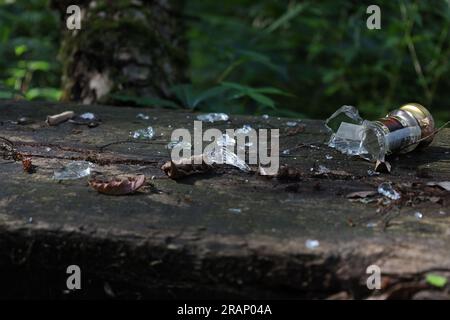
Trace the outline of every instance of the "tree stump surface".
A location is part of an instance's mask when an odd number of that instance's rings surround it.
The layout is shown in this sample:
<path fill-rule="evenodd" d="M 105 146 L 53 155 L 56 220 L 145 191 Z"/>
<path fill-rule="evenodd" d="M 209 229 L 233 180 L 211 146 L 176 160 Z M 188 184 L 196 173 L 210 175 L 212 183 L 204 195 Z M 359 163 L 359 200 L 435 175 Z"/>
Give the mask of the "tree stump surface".
<path fill-rule="evenodd" d="M 225 166 L 213 173 L 195 175 L 175 181 L 168 178 L 160 168 L 170 157 L 166 145 L 174 128 L 192 128 L 196 113 L 161 109 L 4 101 L 0 103 L 0 136 L 10 140 L 18 151 L 31 157 L 36 169 L 32 174 L 25 173 L 20 162 L 0 159 L 0 264 L 2 289 L 0 296 L 41 297 L 133 297 L 169 298 L 173 297 L 290 298 L 326 298 L 334 295 L 357 298 L 376 297 L 403 283 L 414 284 L 399 291 L 399 297 L 409 297 L 424 288 L 423 279 L 428 272 L 447 272 L 450 268 L 450 211 L 448 194 L 441 190 L 433 200 L 423 196 L 424 184 L 433 181 L 450 181 L 450 129 L 441 131 L 431 146 L 424 150 L 395 157 L 391 160 L 392 172 L 371 176 L 366 172 L 374 165 L 359 158 L 348 157 L 326 146 L 327 134 L 322 120 L 302 120 L 297 124 L 305 128 L 296 133 L 286 125 L 287 119 L 273 117 L 231 116 L 228 122 L 203 123 L 203 128 L 238 128 L 248 124 L 255 128 L 280 128 L 280 150 L 291 149 L 289 156 L 280 153 L 280 164 L 287 164 L 302 171 L 301 178 L 289 181 L 266 178 Z M 88 160 L 96 165 L 95 170 L 107 175 L 143 173 L 150 184 L 135 194 L 126 196 L 111 196 L 100 194 L 88 186 L 88 178 L 60 181 L 53 180 L 53 171 L 74 160 Z M 359 191 L 376 191 L 379 184 L 388 180 L 400 188 L 411 182 L 411 193 L 401 195 L 409 200 L 382 212 L 377 212 L 378 204 L 351 202 L 345 195 Z M 66 122 L 54 127 L 45 124 L 46 117 L 68 110 L 96 113 L 103 121 L 98 127 L 91 128 Z M 148 143 L 122 143 L 99 148 L 111 142 L 129 140 L 129 132 L 152 125 L 157 137 Z M 82 269 L 82 290 L 73 293 L 66 290 L 66 267 L 74 263 Z M 366 268 L 374 264 L 381 268 L 383 290 L 368 291 Z M 35 122 L 20 126 L 12 122 L 24 115 Z M 315 169 L 320 164 L 333 171 L 328 174 L 318 174 Z M 320 245 L 312 250 L 304 244 L 309 239 L 319 241 Z M 149 114 L 149 121 L 136 118 L 139 112 Z M 418 220 L 414 212 L 422 212 L 423 218 Z"/>

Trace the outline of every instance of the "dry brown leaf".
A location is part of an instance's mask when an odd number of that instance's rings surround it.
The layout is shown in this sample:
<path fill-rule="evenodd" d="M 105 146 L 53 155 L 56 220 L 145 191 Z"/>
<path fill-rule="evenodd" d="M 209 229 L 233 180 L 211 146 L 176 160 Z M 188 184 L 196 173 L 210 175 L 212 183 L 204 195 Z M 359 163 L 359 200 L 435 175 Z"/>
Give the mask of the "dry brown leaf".
<path fill-rule="evenodd" d="M 288 180 L 299 180 L 303 177 L 303 173 L 300 169 L 286 165 L 284 165 L 280 167 L 276 177 L 281 180 L 285 179 Z"/>
<path fill-rule="evenodd" d="M 205 162 L 202 155 L 197 156 L 193 156 L 189 158 L 183 158 L 178 161 L 169 161 L 164 164 L 161 168 L 166 174 L 166 175 L 172 179 L 177 179 L 194 174 L 207 172 L 213 169 L 213 166 L 206 163 Z M 195 164 L 195 162 L 199 162 L 201 157 L 201 164 Z"/>
<path fill-rule="evenodd" d="M 34 168 L 31 158 L 23 158 L 22 161 L 23 170 L 28 173 L 32 173 Z"/>
<path fill-rule="evenodd" d="M 101 193 L 111 195 L 125 195 L 133 193 L 143 186 L 145 182 L 145 175 L 139 175 L 135 177 L 130 177 L 122 179 L 115 179 L 107 181 L 100 180 L 94 179 L 88 182 L 92 188 Z"/>
<path fill-rule="evenodd" d="M 443 181 L 439 182 L 428 182 L 427 185 L 430 186 L 437 186 L 447 191 L 450 191 L 450 181 Z"/>
<path fill-rule="evenodd" d="M 346 195 L 347 198 L 364 198 L 373 196 L 379 194 L 377 193 L 379 192 L 371 190 L 373 191 L 363 191 L 353 192 L 351 193 Z"/>

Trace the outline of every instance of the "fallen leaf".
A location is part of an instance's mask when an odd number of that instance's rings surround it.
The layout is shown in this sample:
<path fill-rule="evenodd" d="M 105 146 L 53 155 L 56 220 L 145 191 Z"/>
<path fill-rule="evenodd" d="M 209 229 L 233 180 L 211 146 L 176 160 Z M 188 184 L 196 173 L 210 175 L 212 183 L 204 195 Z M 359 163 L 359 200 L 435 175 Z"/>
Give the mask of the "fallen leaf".
<path fill-rule="evenodd" d="M 279 169 L 277 174 L 276 177 L 281 180 L 285 179 L 286 180 L 299 180 L 301 179 L 303 175 L 302 171 L 297 168 L 291 167 L 287 165 L 282 165 Z"/>
<path fill-rule="evenodd" d="M 373 191 L 363 191 L 353 192 L 346 195 L 347 198 L 364 198 L 373 196 L 379 194 L 377 193 L 379 192 L 371 190 Z"/>
<path fill-rule="evenodd" d="M 183 158 L 178 161 L 169 161 L 164 164 L 161 168 L 166 174 L 166 175 L 172 179 L 177 179 L 194 174 L 207 172 L 213 169 L 213 166 L 206 163 L 204 160 L 202 155 L 198 156 L 193 156 L 189 158 Z M 194 162 L 199 162 L 201 157 L 201 164 L 197 164 Z"/>
<path fill-rule="evenodd" d="M 430 197 L 429 200 L 433 203 L 438 203 L 442 201 L 443 200 L 439 197 Z"/>
<path fill-rule="evenodd" d="M 427 185 L 430 186 L 437 186 L 447 191 L 450 191 L 450 181 L 443 181 L 439 182 L 428 182 Z"/>
<path fill-rule="evenodd" d="M 448 280 L 447 278 L 439 275 L 433 274 L 427 274 L 426 277 L 426 282 L 431 285 L 439 288 L 443 288 L 447 284 Z"/>
<path fill-rule="evenodd" d="M 292 136 L 297 134 L 302 133 L 305 131 L 305 126 L 303 125 L 299 125 L 294 128 L 290 128 L 286 130 L 285 136 Z"/>
<path fill-rule="evenodd" d="M 107 181 L 100 180 L 94 179 L 89 181 L 89 185 L 94 189 L 100 193 L 111 195 L 124 195 L 133 193 L 143 186 L 145 182 L 145 175 L 139 175 L 135 177 L 130 177 L 123 179 L 115 179 Z"/>
<path fill-rule="evenodd" d="M 22 161 L 23 170 L 28 173 L 32 173 L 34 168 L 31 158 L 23 158 Z"/>

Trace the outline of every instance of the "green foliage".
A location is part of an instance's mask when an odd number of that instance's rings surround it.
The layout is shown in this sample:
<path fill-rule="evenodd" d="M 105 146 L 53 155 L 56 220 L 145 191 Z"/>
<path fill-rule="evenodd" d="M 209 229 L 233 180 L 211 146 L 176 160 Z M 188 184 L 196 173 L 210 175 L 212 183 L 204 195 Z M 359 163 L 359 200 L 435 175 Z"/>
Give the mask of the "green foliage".
<path fill-rule="evenodd" d="M 219 4 L 197 0 L 189 3 L 188 12 L 198 18 L 192 21 L 189 34 L 193 83 L 204 84 L 224 81 L 235 82 L 253 87 L 270 86 L 295 94 L 294 98 L 279 96 L 273 99 L 279 106 L 278 111 L 291 111 L 303 113 L 309 117 L 324 118 L 343 104 L 353 104 L 361 110 L 364 117 L 372 118 L 384 115 L 388 111 L 407 102 L 417 101 L 430 108 L 435 117 L 442 121 L 449 118 L 450 84 L 450 38 L 449 34 L 450 16 L 450 3 L 445 0 L 419 1 L 410 0 L 394 1 L 383 0 L 377 1 L 382 13 L 381 30 L 367 30 L 366 25 L 366 7 L 373 3 L 369 1 L 293 1 L 287 2 L 271 0 L 257 1 L 243 0 L 232 0 Z M 242 52 L 257 53 L 251 56 L 242 56 Z"/>
<path fill-rule="evenodd" d="M 288 1 L 266 0 L 231 0 L 223 2 L 192 0 L 187 1 L 184 16 L 189 44 L 191 84 L 176 84 L 171 90 L 173 100 L 150 97 L 129 97 L 124 92 L 113 97 L 117 100 L 143 105 L 237 113 L 282 115 L 325 118 L 343 104 L 352 104 L 358 107 L 365 118 L 373 118 L 384 115 L 387 111 L 407 102 L 419 102 L 430 108 L 440 124 L 449 119 L 450 84 L 450 5 L 448 0 L 402 0 L 396 1 L 380 0 L 375 3 L 381 7 L 381 30 L 368 30 L 366 9 L 373 1 L 297 0 Z M 48 0 L 0 1 L 0 98 L 21 95 L 28 99 L 58 99 L 60 67 L 55 60 L 59 46 L 59 22 L 55 13 L 48 10 Z"/>
<path fill-rule="evenodd" d="M 254 88 L 230 82 L 223 82 L 216 86 L 203 90 L 199 90 L 191 84 L 185 84 L 173 86 L 170 90 L 176 96 L 176 104 L 173 100 L 162 99 L 151 97 L 140 97 L 124 94 L 111 94 L 110 97 L 121 102 L 130 102 L 139 106 L 175 108 L 180 108 L 210 110 L 219 104 L 225 105 L 230 104 L 227 108 L 232 104 L 236 104 L 236 100 L 244 100 L 247 98 L 259 106 L 258 113 L 262 112 L 267 108 L 276 109 L 276 105 L 274 101 L 266 95 L 276 95 L 291 96 L 290 94 L 276 88 L 270 87 Z M 245 107 L 245 101 L 238 104 Z"/>
<path fill-rule="evenodd" d="M 49 100 L 58 100 L 61 94 L 60 85 L 60 68 L 55 58 L 59 47 L 58 41 L 60 28 L 58 16 L 48 9 L 48 0 L 10 1 L 0 1 L 0 99 L 8 99 L 20 97 L 30 100 L 38 99 Z"/>

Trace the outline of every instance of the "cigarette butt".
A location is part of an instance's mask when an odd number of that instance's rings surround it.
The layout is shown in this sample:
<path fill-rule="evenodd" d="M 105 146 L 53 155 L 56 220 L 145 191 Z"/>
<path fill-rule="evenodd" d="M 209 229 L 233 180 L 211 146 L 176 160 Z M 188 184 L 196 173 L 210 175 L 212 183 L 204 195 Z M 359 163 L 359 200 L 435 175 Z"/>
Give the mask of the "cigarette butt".
<path fill-rule="evenodd" d="M 58 114 L 50 116 L 47 116 L 47 118 L 46 123 L 51 126 L 55 126 L 70 119 L 74 117 L 75 113 L 72 111 L 65 111 L 65 112 Z"/>

